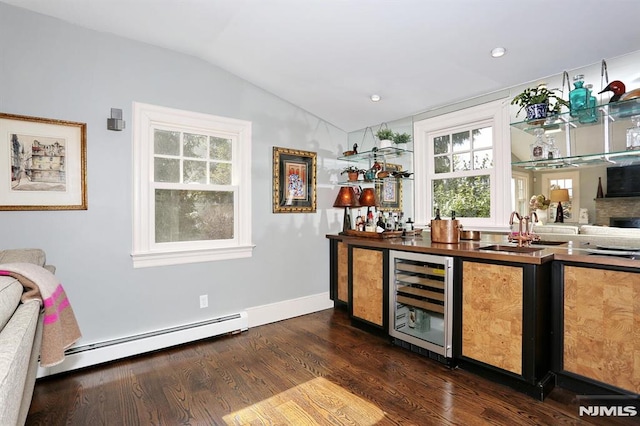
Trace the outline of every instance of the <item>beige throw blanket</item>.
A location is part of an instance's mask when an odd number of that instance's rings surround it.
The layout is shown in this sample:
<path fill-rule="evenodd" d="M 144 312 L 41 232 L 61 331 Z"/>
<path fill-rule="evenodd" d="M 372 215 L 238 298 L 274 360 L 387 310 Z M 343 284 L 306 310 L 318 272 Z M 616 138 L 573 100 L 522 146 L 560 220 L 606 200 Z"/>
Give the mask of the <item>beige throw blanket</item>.
<path fill-rule="evenodd" d="M 43 326 L 43 333 L 40 358 L 40 366 L 47 367 L 57 365 L 65 359 L 64 351 L 78 340 L 81 335 L 76 319 L 65 292 L 62 286 L 53 274 L 44 268 L 30 263 L 6 263 L 0 265 L 0 275 L 11 276 L 17 279 L 23 286 L 25 290 L 20 299 L 24 302 L 34 299 L 40 300 L 44 307 Z"/>

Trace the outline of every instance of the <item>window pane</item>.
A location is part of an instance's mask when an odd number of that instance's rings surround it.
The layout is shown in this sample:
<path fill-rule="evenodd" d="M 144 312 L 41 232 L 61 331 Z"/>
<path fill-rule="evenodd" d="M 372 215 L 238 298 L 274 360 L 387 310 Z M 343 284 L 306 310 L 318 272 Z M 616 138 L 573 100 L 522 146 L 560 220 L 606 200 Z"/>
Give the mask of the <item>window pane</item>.
<path fill-rule="evenodd" d="M 457 154 L 453 155 L 453 170 L 456 171 L 471 170 L 471 153 L 465 153 L 463 154 Z"/>
<path fill-rule="evenodd" d="M 230 191 L 197 191 L 175 190 L 163 190 L 157 189 L 155 193 L 155 237 L 157 243 L 232 239 L 234 235 L 234 223 L 233 219 L 234 205 L 234 193 Z"/>
<path fill-rule="evenodd" d="M 445 156 L 439 156 L 441 157 L 436 157 L 434 158 L 435 166 L 435 173 L 447 173 L 451 171 L 450 166 L 450 161 L 449 157 Z"/>
<path fill-rule="evenodd" d="M 473 168 L 476 170 L 483 169 L 488 169 L 493 167 L 492 154 L 493 156 L 493 150 L 479 150 L 474 152 L 474 164 Z"/>
<path fill-rule="evenodd" d="M 466 151 L 470 150 L 470 132 L 468 131 L 457 133 L 452 134 L 453 146 L 453 151 L 455 152 Z"/>
<path fill-rule="evenodd" d="M 155 129 L 154 132 L 154 154 L 161 155 L 176 155 L 176 156 L 180 154 L 180 132 L 167 131 Z"/>
<path fill-rule="evenodd" d="M 154 182 L 165 182 L 180 183 L 180 160 L 176 159 L 171 159 L 154 157 Z"/>
<path fill-rule="evenodd" d="M 231 175 L 232 169 L 232 165 L 229 163 L 214 163 L 216 162 L 210 164 L 210 172 L 211 184 L 228 185 L 232 183 Z"/>
<path fill-rule="evenodd" d="M 210 137 L 210 159 L 232 161 L 232 144 L 230 139 L 226 139 L 215 137 Z"/>
<path fill-rule="evenodd" d="M 444 135 L 446 136 L 435 137 L 433 141 L 434 145 L 434 154 L 444 154 L 450 152 L 449 147 L 449 135 Z"/>
<path fill-rule="evenodd" d="M 184 133 L 184 145 L 183 156 L 187 157 L 207 159 L 207 136 L 187 133 Z"/>
<path fill-rule="evenodd" d="M 476 129 L 472 131 L 473 139 L 473 149 L 493 147 L 492 128 L 490 127 L 480 129 Z"/>
<path fill-rule="evenodd" d="M 482 218 L 486 218 L 490 217 L 490 209 L 491 205 L 490 192 L 490 178 L 488 175 L 478 176 L 433 180 L 434 205 L 441 209 L 442 214 L 449 214 L 453 209 L 459 217 Z"/>
<path fill-rule="evenodd" d="M 207 184 L 207 163 L 204 161 L 196 161 L 184 160 L 183 179 L 183 183 L 198 183 Z"/>

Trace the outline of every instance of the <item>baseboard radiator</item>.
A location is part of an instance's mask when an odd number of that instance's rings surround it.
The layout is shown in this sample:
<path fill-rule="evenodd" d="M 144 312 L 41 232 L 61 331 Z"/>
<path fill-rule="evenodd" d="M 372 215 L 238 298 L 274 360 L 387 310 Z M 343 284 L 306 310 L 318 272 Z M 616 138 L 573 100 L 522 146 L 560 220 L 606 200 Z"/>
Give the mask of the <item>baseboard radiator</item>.
<path fill-rule="evenodd" d="M 84 345 L 70 348 L 65 353 L 65 359 L 63 363 L 52 367 L 45 368 L 39 367 L 37 378 L 124 358 L 170 347 L 207 338 L 230 334 L 239 333 L 248 329 L 248 316 L 246 311 L 213 319 L 126 337 L 93 344 Z"/>

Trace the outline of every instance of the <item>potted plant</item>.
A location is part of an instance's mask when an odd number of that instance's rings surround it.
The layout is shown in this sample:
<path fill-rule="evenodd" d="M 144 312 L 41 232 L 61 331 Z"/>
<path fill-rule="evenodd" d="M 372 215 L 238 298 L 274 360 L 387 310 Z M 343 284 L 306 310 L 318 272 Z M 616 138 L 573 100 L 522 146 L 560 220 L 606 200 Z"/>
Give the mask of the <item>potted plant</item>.
<path fill-rule="evenodd" d="M 383 148 L 390 147 L 392 143 L 394 135 L 393 131 L 387 128 L 382 128 L 377 131 L 376 135 L 379 140 L 380 140 L 380 148 Z"/>
<path fill-rule="evenodd" d="M 543 84 L 533 88 L 527 88 L 511 100 L 511 105 L 517 105 L 521 108 L 516 113 L 517 116 L 524 108 L 527 114 L 527 121 L 531 120 L 546 119 L 548 112 L 558 114 L 562 106 L 569 107 L 569 103 L 554 93 L 559 89 L 548 89 Z"/>
<path fill-rule="evenodd" d="M 345 174 L 345 172 L 348 176 L 348 180 L 351 181 L 357 181 L 359 176 L 359 175 L 364 173 L 364 170 L 358 168 L 354 166 L 347 166 L 341 173 L 341 174 Z"/>
<path fill-rule="evenodd" d="M 393 136 L 393 143 L 398 144 L 405 144 L 410 142 L 411 140 L 411 135 L 407 133 L 395 133 Z"/>

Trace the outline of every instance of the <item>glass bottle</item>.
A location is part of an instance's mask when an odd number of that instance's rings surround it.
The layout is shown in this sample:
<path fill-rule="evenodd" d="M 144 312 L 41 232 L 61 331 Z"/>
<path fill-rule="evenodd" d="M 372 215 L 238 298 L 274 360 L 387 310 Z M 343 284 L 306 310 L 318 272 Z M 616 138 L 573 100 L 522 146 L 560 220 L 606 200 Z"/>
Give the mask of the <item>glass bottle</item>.
<path fill-rule="evenodd" d="M 589 98 L 588 93 L 588 89 L 584 87 L 584 75 L 580 74 L 574 77 L 574 84 L 575 88 L 569 92 L 570 110 L 570 115 L 573 117 L 579 117 L 582 112 L 581 110 L 585 109 L 588 105 Z"/>
<path fill-rule="evenodd" d="M 544 133 L 544 129 L 540 128 L 536 128 L 534 131 L 536 138 L 530 146 L 531 160 L 535 161 L 540 160 L 546 159 L 548 157 L 547 150 L 547 146 L 543 138 Z"/>
<path fill-rule="evenodd" d="M 640 115 L 637 115 L 630 118 L 633 124 L 633 127 L 627 129 L 626 136 L 626 144 L 627 150 L 636 150 L 640 149 Z"/>
<path fill-rule="evenodd" d="M 592 84 L 586 84 L 587 95 L 587 102 L 586 109 L 579 114 L 579 122 L 584 124 L 587 123 L 595 123 L 598 119 L 596 105 L 597 105 L 597 101 L 596 97 L 592 95 Z"/>
<path fill-rule="evenodd" d="M 546 136 L 547 142 L 547 158 L 550 159 L 555 159 L 560 158 L 559 150 L 557 146 L 555 144 L 555 138 L 552 136 L 548 135 Z"/>

